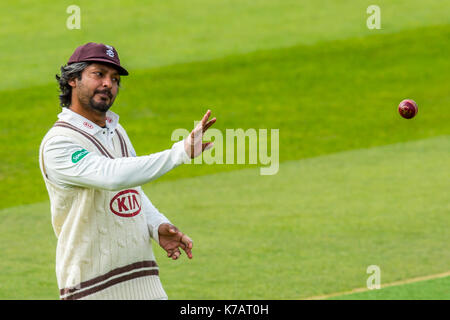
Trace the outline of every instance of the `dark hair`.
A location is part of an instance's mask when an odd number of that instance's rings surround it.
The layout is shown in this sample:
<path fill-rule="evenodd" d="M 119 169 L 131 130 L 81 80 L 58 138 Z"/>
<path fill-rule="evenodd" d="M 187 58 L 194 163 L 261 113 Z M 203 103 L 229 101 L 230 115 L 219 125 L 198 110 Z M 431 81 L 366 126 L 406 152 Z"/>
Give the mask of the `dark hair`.
<path fill-rule="evenodd" d="M 86 62 L 79 62 L 67 65 L 61 67 L 61 75 L 56 75 L 56 79 L 59 84 L 60 93 L 59 98 L 61 107 L 69 107 L 71 104 L 72 87 L 67 83 L 74 78 L 81 80 L 81 75 L 83 71 L 90 63 Z"/>

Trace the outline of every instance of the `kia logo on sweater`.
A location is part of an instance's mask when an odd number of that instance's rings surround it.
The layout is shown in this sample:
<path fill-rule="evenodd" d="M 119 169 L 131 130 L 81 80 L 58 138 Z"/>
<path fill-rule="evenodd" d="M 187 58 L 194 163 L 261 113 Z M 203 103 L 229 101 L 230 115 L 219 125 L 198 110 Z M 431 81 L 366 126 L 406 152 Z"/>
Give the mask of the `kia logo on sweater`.
<path fill-rule="evenodd" d="M 113 213 L 119 216 L 124 217 L 131 217 L 135 216 L 140 213 L 141 209 L 141 198 L 139 192 L 135 190 L 130 189 L 124 190 L 118 193 L 114 196 L 110 202 L 110 208 Z"/>

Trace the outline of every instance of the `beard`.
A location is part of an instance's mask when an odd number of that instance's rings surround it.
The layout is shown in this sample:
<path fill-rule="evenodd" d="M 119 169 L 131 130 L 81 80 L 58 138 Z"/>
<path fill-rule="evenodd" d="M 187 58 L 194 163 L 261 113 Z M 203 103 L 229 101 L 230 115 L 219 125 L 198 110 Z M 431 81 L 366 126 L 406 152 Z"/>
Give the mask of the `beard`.
<path fill-rule="evenodd" d="M 110 91 L 108 90 L 104 90 L 102 91 L 98 91 L 94 92 L 94 94 L 89 100 L 89 106 L 93 109 L 99 111 L 103 113 L 107 112 L 112 105 L 114 101 L 113 97 Z M 101 93 L 105 94 L 110 98 L 108 99 L 101 97 L 99 101 L 94 100 L 95 97 L 97 93 Z"/>
<path fill-rule="evenodd" d="M 100 113 L 106 113 L 112 105 L 115 99 L 115 98 L 109 89 L 102 90 L 95 90 L 93 94 L 90 96 L 83 90 L 78 90 L 78 98 L 83 108 L 87 110 L 94 110 Z M 100 93 L 105 94 L 108 98 L 101 96 L 96 95 Z M 96 99 L 97 96 L 97 101 Z"/>

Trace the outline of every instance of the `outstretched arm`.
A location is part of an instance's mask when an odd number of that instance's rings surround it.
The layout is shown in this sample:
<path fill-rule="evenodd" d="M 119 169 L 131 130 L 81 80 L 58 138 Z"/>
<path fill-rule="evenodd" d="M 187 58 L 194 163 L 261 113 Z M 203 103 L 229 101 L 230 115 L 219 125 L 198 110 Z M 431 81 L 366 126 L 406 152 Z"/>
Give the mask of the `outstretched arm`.
<path fill-rule="evenodd" d="M 212 111 L 208 110 L 199 124 L 184 141 L 180 141 L 174 144 L 171 149 L 145 156 L 110 159 L 92 152 L 88 152 L 72 138 L 61 136 L 55 136 L 48 141 L 44 147 L 44 165 L 50 180 L 58 184 L 66 186 L 75 186 L 111 190 L 118 190 L 140 186 L 157 178 L 183 163 L 189 163 L 190 159 L 197 156 L 207 149 L 212 148 L 212 142 L 202 143 L 203 134 L 217 119 L 207 121 Z M 83 155 L 73 158 L 78 153 Z"/>

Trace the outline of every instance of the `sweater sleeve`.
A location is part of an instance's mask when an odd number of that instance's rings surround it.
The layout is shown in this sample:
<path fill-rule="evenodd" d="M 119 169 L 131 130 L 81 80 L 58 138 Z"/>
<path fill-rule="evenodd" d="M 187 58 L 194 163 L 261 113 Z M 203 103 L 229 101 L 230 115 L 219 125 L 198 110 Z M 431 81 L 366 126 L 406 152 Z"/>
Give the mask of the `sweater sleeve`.
<path fill-rule="evenodd" d="M 191 160 L 184 149 L 184 141 L 180 141 L 172 145 L 171 149 L 148 155 L 143 156 L 111 159 L 92 152 L 88 152 L 75 141 L 69 137 L 61 136 L 55 136 L 47 141 L 43 150 L 44 165 L 47 173 L 50 180 L 60 185 L 67 187 L 75 186 L 109 190 L 112 191 L 136 187 L 144 184 L 156 179 L 176 167 Z"/>
<path fill-rule="evenodd" d="M 151 236 L 159 245 L 159 235 L 158 230 L 160 225 L 164 223 L 171 223 L 153 204 L 150 200 L 145 194 L 141 188 L 139 188 L 140 190 L 142 202 L 142 209 L 146 217 L 147 225 Z"/>

